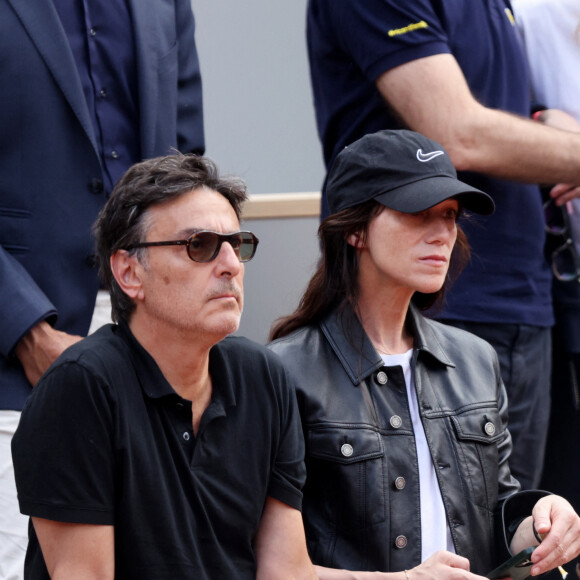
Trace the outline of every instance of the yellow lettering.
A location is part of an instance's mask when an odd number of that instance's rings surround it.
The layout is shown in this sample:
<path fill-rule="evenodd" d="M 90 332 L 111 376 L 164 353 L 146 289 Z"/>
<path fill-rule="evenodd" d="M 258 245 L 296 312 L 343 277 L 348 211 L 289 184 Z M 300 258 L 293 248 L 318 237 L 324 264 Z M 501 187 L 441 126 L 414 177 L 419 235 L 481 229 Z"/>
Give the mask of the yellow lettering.
<path fill-rule="evenodd" d="M 512 12 L 509 8 L 505 7 L 507 8 L 504 9 L 509 21 L 513 25 L 511 26 L 515 26 L 515 19 Z"/>
<path fill-rule="evenodd" d="M 424 21 L 422 21 L 415 23 L 411 24 L 402 28 L 389 30 L 388 35 L 390 37 L 402 35 L 415 30 L 420 29 L 428 28 L 428 24 Z"/>

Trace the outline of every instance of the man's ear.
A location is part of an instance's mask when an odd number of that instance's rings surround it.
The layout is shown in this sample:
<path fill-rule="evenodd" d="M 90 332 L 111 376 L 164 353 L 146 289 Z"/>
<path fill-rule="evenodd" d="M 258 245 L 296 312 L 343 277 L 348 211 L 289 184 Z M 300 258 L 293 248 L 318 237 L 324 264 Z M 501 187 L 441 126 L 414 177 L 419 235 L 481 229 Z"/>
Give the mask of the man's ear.
<path fill-rule="evenodd" d="M 365 246 L 364 241 L 361 236 L 360 232 L 355 232 L 357 233 L 350 234 L 346 239 L 347 243 L 357 249 L 361 249 Z"/>
<path fill-rule="evenodd" d="M 143 267 L 135 254 L 131 255 L 127 250 L 117 250 L 110 258 L 110 264 L 113 275 L 117 283 L 124 293 L 134 300 L 138 300 L 143 298 L 142 276 Z"/>

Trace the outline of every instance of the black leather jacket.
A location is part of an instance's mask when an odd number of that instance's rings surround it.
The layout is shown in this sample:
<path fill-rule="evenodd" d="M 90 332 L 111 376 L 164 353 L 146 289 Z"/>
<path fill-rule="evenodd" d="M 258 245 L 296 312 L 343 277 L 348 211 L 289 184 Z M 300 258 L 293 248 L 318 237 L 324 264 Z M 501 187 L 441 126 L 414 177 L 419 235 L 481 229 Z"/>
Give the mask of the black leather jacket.
<path fill-rule="evenodd" d="M 270 344 L 270 348 L 281 356 L 296 382 L 306 444 L 307 481 L 304 490 L 303 513 L 310 556 L 317 565 L 355 570 L 397 571 L 417 566 L 421 560 L 419 484 L 416 449 L 401 367 L 385 367 L 350 307 L 340 313 L 335 311 L 319 324 L 305 327 Z M 507 461 L 511 451 L 511 439 L 507 426 L 507 401 L 495 352 L 489 344 L 466 332 L 428 320 L 411 306 L 407 323 L 415 341 L 412 365 L 420 412 L 440 487 L 456 552 L 470 560 L 472 572 L 487 574 L 504 556 L 505 537 L 501 530 L 530 514 L 532 504 L 544 493 L 528 492 L 516 494 L 520 485 L 511 477 Z M 506 526 L 496 527 L 500 508 L 511 495 Z"/>

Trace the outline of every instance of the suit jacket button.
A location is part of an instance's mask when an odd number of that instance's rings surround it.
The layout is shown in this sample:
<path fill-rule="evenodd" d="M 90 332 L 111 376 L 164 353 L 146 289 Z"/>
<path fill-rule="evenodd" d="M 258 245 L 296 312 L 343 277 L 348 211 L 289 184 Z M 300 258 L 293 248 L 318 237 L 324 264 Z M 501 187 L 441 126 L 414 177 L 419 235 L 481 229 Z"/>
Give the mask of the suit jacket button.
<path fill-rule="evenodd" d="M 406 537 L 403 535 L 398 535 L 395 540 L 395 544 L 396 548 L 401 549 L 405 548 L 406 547 L 408 542 Z"/>
<path fill-rule="evenodd" d="M 104 185 L 102 180 L 97 178 L 93 178 L 89 181 L 88 186 L 88 188 L 91 193 L 98 194 L 102 193 L 104 190 Z"/>

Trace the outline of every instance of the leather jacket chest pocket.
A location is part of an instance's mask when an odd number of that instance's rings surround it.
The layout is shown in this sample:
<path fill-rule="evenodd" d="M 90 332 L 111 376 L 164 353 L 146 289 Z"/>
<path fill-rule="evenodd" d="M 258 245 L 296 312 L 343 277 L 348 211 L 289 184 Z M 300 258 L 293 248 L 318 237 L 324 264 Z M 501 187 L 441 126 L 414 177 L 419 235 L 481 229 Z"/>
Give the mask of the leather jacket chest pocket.
<path fill-rule="evenodd" d="M 498 444 L 505 436 L 500 417 L 496 409 L 488 409 L 470 411 L 450 417 L 457 440 L 457 445 L 459 466 L 463 481 L 467 482 L 472 497 L 473 503 L 492 511 L 497 504 L 498 494 L 499 461 Z"/>
<path fill-rule="evenodd" d="M 353 426 L 324 426 L 310 427 L 307 432 L 307 477 L 305 497 L 319 522 L 324 528 L 329 524 L 341 530 L 349 532 L 360 530 L 384 521 L 386 516 L 384 482 L 384 446 L 380 434 L 372 428 Z M 304 511 L 310 511 L 307 505 Z"/>

